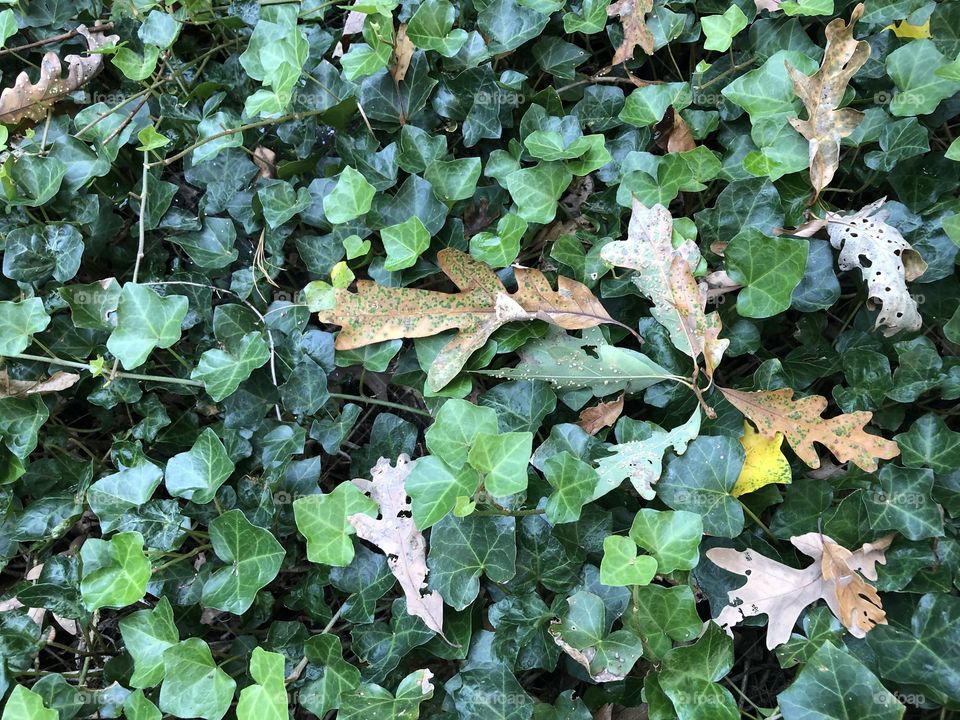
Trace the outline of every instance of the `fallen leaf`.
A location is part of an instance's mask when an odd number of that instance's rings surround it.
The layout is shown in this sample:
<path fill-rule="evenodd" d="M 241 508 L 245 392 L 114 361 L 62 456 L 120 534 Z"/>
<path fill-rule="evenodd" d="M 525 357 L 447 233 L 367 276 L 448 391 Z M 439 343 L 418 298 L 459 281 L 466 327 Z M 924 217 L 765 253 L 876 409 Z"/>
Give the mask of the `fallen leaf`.
<path fill-rule="evenodd" d="M 259 144 L 254 150 L 252 159 L 254 163 L 259 169 L 258 177 L 269 179 L 275 176 L 276 172 L 276 152 Z"/>
<path fill-rule="evenodd" d="M 785 61 L 797 95 L 807 108 L 808 120 L 790 119 L 791 125 L 809 141 L 810 174 L 815 200 L 832 179 L 838 167 L 841 139 L 850 135 L 863 119 L 863 112 L 849 108 L 840 108 L 849 81 L 870 56 L 870 44 L 853 38 L 853 28 L 865 10 L 861 2 L 853 10 L 849 24 L 837 17 L 826 26 L 827 42 L 821 67 L 813 76 L 806 76 Z"/>
<path fill-rule="evenodd" d="M 618 398 L 583 409 L 580 413 L 580 418 L 578 424 L 584 431 L 591 435 L 606 427 L 614 425 L 622 413 L 624 405 L 624 396 L 622 393 Z"/>
<path fill-rule="evenodd" d="M 745 453 L 745 458 L 740 473 L 730 493 L 735 497 L 750 493 L 770 484 L 789 484 L 793 479 L 788 461 L 780 450 L 783 440 L 783 434 L 779 432 L 775 433 L 773 438 L 766 438 L 756 431 L 749 422 L 744 421 L 744 435 L 739 439 Z"/>
<path fill-rule="evenodd" d="M 617 65 L 632 59 L 635 49 L 638 45 L 648 55 L 652 55 L 654 51 L 654 36 L 646 24 L 646 15 L 653 10 L 653 0 L 619 0 L 608 5 L 607 12 L 609 17 L 619 16 L 623 27 L 623 39 L 615 53 L 610 65 Z"/>
<path fill-rule="evenodd" d="M 396 83 L 403 81 L 409 67 L 415 47 L 411 40 L 407 37 L 406 28 L 406 24 L 401 24 L 397 31 L 394 44 L 390 71 L 393 78 Z"/>
<path fill-rule="evenodd" d="M 777 433 L 782 433 L 799 458 L 812 468 L 820 467 L 820 461 L 813 442 L 825 445 L 840 462 L 851 461 L 867 473 L 877 470 L 877 459 L 892 459 L 900 454 L 897 443 L 866 432 L 863 426 L 872 419 L 872 412 L 859 411 L 826 419 L 819 417 L 828 405 L 827 399 L 816 394 L 793 400 L 794 389 L 786 388 L 770 391 L 746 392 L 717 386 L 725 398 L 758 427 L 760 435 L 768 439 L 774 439 Z"/>
<path fill-rule="evenodd" d="M 876 563 L 885 564 L 885 553 L 894 535 L 887 536 L 854 552 L 847 550 L 827 536 L 814 532 L 791 538 L 791 543 L 803 553 L 817 561 L 803 569 L 793 568 L 766 557 L 753 550 L 739 551 L 729 548 L 712 548 L 705 553 L 714 564 L 732 573 L 747 576 L 747 583 L 728 593 L 729 603 L 714 620 L 730 634 L 730 628 L 748 617 L 764 614 L 768 615 L 767 648 L 771 649 L 789 640 L 791 632 L 804 608 L 823 598 L 832 612 L 854 637 L 862 638 L 877 624 L 886 624 L 885 613 L 875 588 L 863 579 L 877 580 Z"/>
<path fill-rule="evenodd" d="M 697 145 L 689 127 L 680 114 L 671 107 L 668 107 L 662 120 L 654 128 L 656 144 L 667 152 L 683 152 L 695 149 Z"/>
<path fill-rule="evenodd" d="M 902 39 L 927 39 L 931 38 L 930 25 L 930 18 L 928 17 L 924 23 L 920 25 L 915 25 L 911 24 L 905 19 L 899 21 L 895 24 L 891 24 L 882 29 L 892 31 L 895 36 Z"/>
<path fill-rule="evenodd" d="M 60 58 L 53 52 L 47 52 L 41 60 L 39 78 L 35 84 L 31 82 L 29 75 L 25 72 L 20 73 L 12 86 L 5 89 L 0 94 L 0 124 L 15 125 L 24 120 L 38 121 L 43 119 L 48 109 L 58 100 L 80 88 L 103 68 L 103 54 L 93 54 L 82 57 L 74 54 L 68 55 L 64 58 L 67 65 L 67 75 L 63 78 L 63 69 Z M 92 30 L 80 24 L 75 30 L 86 40 L 89 51 L 93 51 L 103 46 L 116 44 L 119 40 L 118 35 L 105 35 L 104 30 L 95 25 Z"/>
<path fill-rule="evenodd" d="M 379 505 L 379 519 L 360 513 L 348 516 L 348 521 L 356 530 L 359 537 L 374 544 L 382 550 L 387 557 L 388 565 L 403 589 L 409 614 L 419 617 L 429 628 L 442 635 L 443 615 L 443 600 L 437 591 L 425 592 L 427 585 L 426 542 L 424 536 L 416 528 L 411 516 L 411 510 L 404 484 L 414 465 L 407 455 L 401 453 L 394 468 L 388 458 L 380 458 L 371 472 L 372 481 L 360 478 L 351 481 Z"/>
<path fill-rule="evenodd" d="M 836 213 L 827 213 L 827 227 L 831 245 L 840 251 L 837 263 L 842 271 L 859 268 L 868 288 L 867 307 L 872 310 L 881 307 L 875 326 L 884 328 L 884 335 L 889 336 L 902 330 L 915 331 L 923 325 L 916 301 L 909 293 L 906 282 L 919 278 L 928 267 L 920 254 L 911 247 L 896 228 L 886 223 L 887 212 L 879 211 L 886 199 L 882 198 L 851 215 L 844 216 Z"/>
<path fill-rule="evenodd" d="M 19 397 L 36 394 L 62 391 L 74 385 L 80 378 L 79 374 L 60 371 L 49 377 L 39 380 L 27 380 L 11 379 L 5 369 L 0 371 L 0 397 Z"/>
<path fill-rule="evenodd" d="M 718 313 L 705 313 L 707 290 L 706 284 L 698 284 L 690 269 L 699 262 L 699 251 L 693 241 L 685 240 L 675 248 L 672 243 L 672 217 L 665 207 L 658 204 L 649 209 L 634 198 L 632 212 L 626 240 L 608 243 L 601 250 L 601 257 L 609 263 L 638 271 L 633 280 L 642 293 L 654 303 L 651 313 L 655 319 L 668 329 L 673 343 L 677 348 L 695 360 L 703 353 L 709 377 L 719 362 L 730 341 L 717 338 L 722 326 Z"/>
<path fill-rule="evenodd" d="M 344 40 L 349 45 L 349 37 L 362 31 L 367 14 L 354 10 L 350 10 L 347 14 L 341 34 L 341 38 L 338 41 L 332 53 L 332 58 L 338 58 L 343 56 L 346 51 Z"/>
<path fill-rule="evenodd" d="M 758 12 L 766 10 L 773 12 L 779 11 L 781 0 L 755 0 L 755 5 Z"/>
<path fill-rule="evenodd" d="M 613 321 L 600 302 L 585 285 L 564 276 L 558 278 L 558 290 L 554 291 L 541 271 L 517 266 L 513 268 L 518 288 L 510 294 L 490 267 L 459 251 L 448 248 L 438 252 L 438 265 L 460 290 L 457 294 L 407 288 L 385 287 L 369 281 L 358 281 L 356 294 L 340 288 L 333 290 L 336 301 L 334 308 L 318 312 L 319 321 L 343 326 L 335 345 L 337 349 L 345 350 L 391 339 L 426 337 L 454 328 L 461 330 L 441 350 L 428 371 L 428 384 L 434 390 L 439 390 L 455 377 L 471 354 L 483 345 L 494 331 L 507 322 L 540 319 L 566 329 L 585 329 Z"/>

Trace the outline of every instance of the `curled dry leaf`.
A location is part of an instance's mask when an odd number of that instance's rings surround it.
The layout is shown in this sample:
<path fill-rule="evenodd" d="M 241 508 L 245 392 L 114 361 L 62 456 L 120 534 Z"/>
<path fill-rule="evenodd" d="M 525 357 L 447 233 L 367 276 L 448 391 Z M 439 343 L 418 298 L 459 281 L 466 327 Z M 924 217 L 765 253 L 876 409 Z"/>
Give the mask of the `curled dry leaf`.
<path fill-rule="evenodd" d="M 406 24 L 401 24 L 396 33 L 392 56 L 392 60 L 390 72 L 395 82 L 400 83 L 405 77 L 408 69 L 415 49 L 414 45 L 407 35 L 406 31 L 407 27 Z"/>
<path fill-rule="evenodd" d="M 359 537 L 374 544 L 382 550 L 387 557 L 388 565 L 403 589 L 409 614 L 419 617 L 431 629 L 442 635 L 443 615 L 443 600 L 436 591 L 425 592 L 427 584 L 426 543 L 424 536 L 415 528 L 404 484 L 414 465 L 407 455 L 401 453 L 394 468 L 388 458 L 380 458 L 371 472 L 372 480 L 354 479 L 353 483 L 379 505 L 380 513 L 377 519 L 361 513 L 348 516 L 348 520 L 356 530 Z"/>
<path fill-rule="evenodd" d="M 844 271 L 859 268 L 868 288 L 867 306 L 872 310 L 881 307 L 875 327 L 883 328 L 885 335 L 890 336 L 902 330 L 914 331 L 920 328 L 922 323 L 917 304 L 909 292 L 906 283 L 918 278 L 925 272 L 927 265 L 918 252 L 914 250 L 897 229 L 885 222 L 888 213 L 880 210 L 884 202 L 885 197 L 850 215 L 844 216 L 834 213 L 827 213 L 827 227 L 831 245 L 840 251 L 838 262 L 840 269 Z"/>
<path fill-rule="evenodd" d="M 362 32 L 366 18 L 366 14 L 355 10 L 350 10 L 347 14 L 341 34 L 341 38 L 337 43 L 332 53 L 332 58 L 340 58 L 346 53 L 345 40 L 348 46 L 350 36 Z"/>
<path fill-rule="evenodd" d="M 41 60 L 39 79 L 33 84 L 26 72 L 20 73 L 12 86 L 5 89 L 0 94 L 0 124 L 15 125 L 24 120 L 40 121 L 56 101 L 79 88 L 99 72 L 103 66 L 103 55 L 94 54 L 83 57 L 72 54 L 65 57 L 68 68 L 64 78 L 61 60 L 55 52 L 47 52 Z M 92 30 L 81 24 L 75 29 L 86 41 L 90 51 L 117 43 L 120 37 L 116 35 L 105 35 L 104 30 L 95 25 Z"/>
<path fill-rule="evenodd" d="M 633 56 L 635 48 L 639 46 L 648 55 L 652 55 L 654 51 L 654 36 L 646 24 L 646 17 L 653 9 L 653 0 L 619 0 L 610 4 L 606 10 L 609 17 L 619 16 L 623 27 L 623 38 L 622 42 L 615 52 L 611 65 L 617 65 L 630 60 Z"/>
<path fill-rule="evenodd" d="M 272 150 L 259 144 L 255 149 L 253 153 L 252 159 L 255 165 L 259 168 L 258 177 L 269 179 L 275 177 L 276 171 L 276 153 Z"/>
<path fill-rule="evenodd" d="M 613 321 L 600 302 L 585 285 L 561 275 L 555 292 L 541 271 L 514 266 L 518 289 L 511 295 L 490 267 L 464 253 L 448 248 L 438 252 L 438 265 L 460 290 L 457 294 L 406 288 L 385 287 L 369 281 L 358 281 L 356 294 L 341 288 L 334 290 L 336 303 L 333 308 L 318 312 L 319 321 L 343 326 L 336 340 L 336 349 L 345 350 L 391 339 L 426 337 L 454 328 L 461 330 L 441 350 L 428 371 L 428 384 L 437 391 L 455 377 L 471 354 L 483 345 L 494 331 L 507 322 L 540 319 L 566 329 L 585 329 Z"/>
<path fill-rule="evenodd" d="M 659 147 L 667 152 L 683 152 L 695 149 L 697 145 L 689 127 L 679 112 L 670 107 L 668 107 L 661 121 L 656 125 L 654 130 L 656 143 Z"/>
<path fill-rule="evenodd" d="M 808 120 L 790 119 L 791 125 L 809 141 L 810 173 L 815 198 L 831 181 L 839 165 L 840 141 L 852 133 L 862 120 L 863 112 L 849 108 L 840 108 L 849 81 L 871 55 L 868 42 L 854 40 L 853 28 L 865 10 L 861 2 L 853 10 L 849 24 L 837 17 L 826 26 L 827 42 L 821 67 L 813 76 L 806 76 L 785 62 L 797 95 L 803 102 L 808 112 Z"/>
<path fill-rule="evenodd" d="M 758 13 L 764 10 L 770 11 L 771 13 L 779 10 L 781 0 L 755 0 L 755 5 Z"/>
<path fill-rule="evenodd" d="M 649 209 L 634 198 L 627 240 L 608 243 L 601 249 L 601 257 L 609 263 L 638 271 L 633 280 L 642 293 L 654 303 L 651 313 L 656 320 L 668 329 L 673 343 L 677 348 L 695 360 L 703 353 L 709 377 L 720 361 L 730 340 L 719 340 L 718 336 L 722 327 L 718 312 L 705 313 L 708 286 L 696 282 L 691 269 L 699 260 L 699 252 L 695 244 L 687 239 L 674 248 L 672 241 L 672 217 L 665 207 L 658 204 Z"/>
<path fill-rule="evenodd" d="M 872 412 L 859 411 L 827 419 L 819 417 L 828 405 L 827 399 L 816 394 L 793 400 L 793 389 L 787 388 L 770 391 L 747 392 L 717 386 L 725 398 L 756 425 L 760 434 L 769 440 L 781 432 L 799 458 L 812 468 L 819 468 L 820 460 L 813 442 L 823 444 L 842 462 L 851 461 L 867 473 L 877 470 L 877 459 L 893 459 L 901 453 L 897 443 L 866 432 L 863 427 L 872 419 Z"/>
<path fill-rule="evenodd" d="M 29 395 L 62 391 L 71 387 L 81 378 L 79 374 L 60 371 L 49 377 L 38 380 L 22 380 L 10 378 L 6 370 L 0 370 L 0 397 L 20 397 Z"/>
<path fill-rule="evenodd" d="M 746 584 L 728 593 L 729 603 L 714 620 L 730 633 L 730 628 L 748 617 L 764 614 L 768 615 L 767 646 L 770 650 L 787 641 L 802 610 L 819 599 L 824 599 L 830 609 L 853 636 L 861 638 L 878 624 L 886 624 L 886 616 L 876 589 L 864 579 L 877 580 L 876 563 L 885 564 L 885 553 L 894 535 L 887 536 L 852 553 L 826 536 L 815 532 L 791 538 L 791 544 L 816 561 L 804 569 L 793 568 L 761 555 L 753 550 L 739 551 L 729 548 L 714 548 L 707 551 L 707 557 L 716 565 L 730 572 L 748 577 Z"/>
<path fill-rule="evenodd" d="M 624 405 L 624 397 L 622 393 L 618 398 L 583 409 L 580 413 L 578 425 L 586 432 L 591 435 L 606 427 L 614 425 L 622 413 Z"/>

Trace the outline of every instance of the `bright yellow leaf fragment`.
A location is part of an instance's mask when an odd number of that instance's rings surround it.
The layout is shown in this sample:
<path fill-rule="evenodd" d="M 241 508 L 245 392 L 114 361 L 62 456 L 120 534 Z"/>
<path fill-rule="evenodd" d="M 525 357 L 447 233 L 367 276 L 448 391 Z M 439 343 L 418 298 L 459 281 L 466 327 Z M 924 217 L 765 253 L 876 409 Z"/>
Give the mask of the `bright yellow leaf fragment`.
<path fill-rule="evenodd" d="M 757 432 L 750 423 L 745 421 L 743 435 L 740 442 L 745 452 L 745 459 L 738 478 L 730 494 L 736 497 L 750 493 L 772 483 L 790 483 L 792 479 L 791 469 L 786 458 L 780 450 L 784 434 L 777 432 L 773 439 L 767 439 Z"/>
<path fill-rule="evenodd" d="M 915 25 L 909 24 L 906 20 L 902 20 L 895 24 L 888 25 L 884 30 L 890 30 L 898 37 L 904 39 L 926 39 L 931 38 L 929 17 L 922 25 Z"/>

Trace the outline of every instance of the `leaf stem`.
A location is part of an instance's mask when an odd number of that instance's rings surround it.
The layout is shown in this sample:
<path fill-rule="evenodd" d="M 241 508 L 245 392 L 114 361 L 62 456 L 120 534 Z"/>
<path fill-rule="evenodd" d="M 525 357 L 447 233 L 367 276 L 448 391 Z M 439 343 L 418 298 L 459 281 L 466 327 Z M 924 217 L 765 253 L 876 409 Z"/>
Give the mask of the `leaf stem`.
<path fill-rule="evenodd" d="M 434 417 L 430 412 L 413 407 L 385 400 L 363 396 L 331 392 L 327 394 L 332 398 L 383 406 L 432 418 Z"/>
<path fill-rule="evenodd" d="M 133 373 L 119 371 L 114 374 L 116 377 L 151 382 L 170 383 L 193 387 L 203 387 L 203 382 L 185 378 Z M 48 357 L 22 353 L 5 355 L 6 358 L 48 363 L 54 365 L 73 368 L 92 372 L 91 364 L 67 360 L 57 357 Z"/>
<path fill-rule="evenodd" d="M 772 532 L 759 518 L 743 501 L 737 498 L 745 514 L 766 534 L 775 542 L 781 541 Z"/>

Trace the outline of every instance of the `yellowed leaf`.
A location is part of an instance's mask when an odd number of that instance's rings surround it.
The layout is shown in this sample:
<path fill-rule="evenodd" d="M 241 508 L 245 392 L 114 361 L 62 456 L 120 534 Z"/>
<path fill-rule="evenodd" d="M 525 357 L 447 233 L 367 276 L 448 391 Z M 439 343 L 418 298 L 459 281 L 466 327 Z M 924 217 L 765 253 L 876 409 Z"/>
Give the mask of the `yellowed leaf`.
<path fill-rule="evenodd" d="M 842 547 L 829 537 L 814 532 L 791 538 L 791 543 L 815 562 L 801 570 L 779 563 L 752 550 L 740 551 L 730 548 L 713 548 L 706 552 L 707 557 L 719 567 L 747 578 L 745 585 L 728 592 L 729 603 L 714 620 L 728 631 L 746 618 L 764 614 L 768 616 L 767 647 L 771 649 L 789 640 L 791 632 L 804 608 L 820 599 L 825 600 L 829 608 L 854 637 L 862 638 L 877 624 L 886 624 L 885 614 L 875 588 L 866 581 L 877 579 L 876 563 L 885 564 L 885 553 L 894 535 L 886 536 L 853 552 Z"/>
<path fill-rule="evenodd" d="M 838 167 L 841 139 L 850 135 L 863 119 L 863 113 L 854 109 L 840 107 L 850 79 L 860 69 L 870 56 L 870 45 L 864 41 L 857 41 L 853 36 L 853 28 L 865 10 L 861 2 L 853 10 L 849 25 L 840 17 L 831 21 L 826 28 L 827 42 L 821 67 L 813 76 L 807 76 L 792 67 L 789 62 L 785 63 L 797 95 L 807 108 L 808 120 L 790 119 L 791 125 L 809 141 L 810 175 L 815 200 L 832 179 Z"/>
<path fill-rule="evenodd" d="M 893 31 L 895 36 L 902 39 L 927 39 L 931 38 L 930 25 L 930 17 L 921 25 L 915 25 L 908 23 L 906 19 L 901 20 L 894 24 L 889 25 L 883 29 Z"/>
<path fill-rule="evenodd" d="M 872 419 L 872 413 L 863 411 L 844 414 L 828 419 L 820 417 L 828 404 L 827 399 L 816 394 L 794 400 L 792 388 L 769 391 L 747 392 L 717 386 L 724 397 L 757 426 L 760 435 L 770 440 L 781 432 L 799 458 L 812 468 L 820 467 L 820 460 L 813 442 L 823 444 L 842 462 L 851 461 L 864 471 L 873 472 L 878 468 L 877 459 L 891 459 L 901 454 L 897 443 L 866 432 L 863 427 Z"/>
<path fill-rule="evenodd" d="M 441 350 L 428 371 L 428 383 L 432 389 L 439 390 L 455 377 L 471 354 L 482 346 L 494 331 L 507 322 L 540 319 L 567 329 L 583 329 L 614 321 L 600 302 L 585 285 L 564 276 L 558 277 L 558 289 L 554 291 L 541 271 L 514 266 L 518 289 L 511 295 L 490 267 L 462 252 L 448 248 L 438 252 L 438 265 L 459 289 L 459 293 L 447 293 L 409 288 L 385 287 L 369 281 L 358 281 L 356 294 L 340 288 L 334 290 L 336 303 L 333 308 L 318 312 L 319 321 L 343 326 L 336 340 L 336 349 L 344 350 L 392 339 L 432 336 L 453 328 L 460 330 Z"/>
<path fill-rule="evenodd" d="M 48 52 L 42 57 L 38 81 L 34 84 L 26 72 L 19 73 L 12 87 L 5 88 L 0 95 L 0 124 L 15 125 L 24 120 L 38 121 L 44 117 L 48 109 L 58 100 L 79 88 L 99 72 L 103 66 L 103 54 L 93 54 L 85 56 L 67 55 L 64 59 L 67 65 L 67 76 L 63 77 L 63 68 L 59 56 L 53 52 Z M 118 43 L 118 35 L 106 35 L 104 30 L 95 25 L 92 30 L 83 25 L 79 25 L 75 30 L 86 40 L 89 51 L 95 50 L 103 46 Z"/>
<path fill-rule="evenodd" d="M 780 450 L 783 440 L 783 434 L 778 432 L 770 439 L 764 437 L 756 431 L 750 423 L 744 421 L 744 435 L 739 439 L 745 453 L 745 459 L 736 482 L 730 493 L 736 497 L 753 492 L 769 484 L 789 484 L 793 479 L 788 461 Z"/>
<path fill-rule="evenodd" d="M 617 398 L 611 401 L 598 403 L 599 404 L 583 409 L 580 413 L 580 418 L 578 424 L 584 431 L 591 435 L 606 427 L 614 425 L 622 413 L 624 405 L 624 395 L 622 394 Z"/>
<path fill-rule="evenodd" d="M 646 24 L 646 17 L 653 9 L 653 0 L 619 0 L 609 5 L 607 11 L 609 17 L 619 16 L 623 27 L 623 41 L 614 54 L 611 64 L 616 65 L 630 60 L 633 56 L 635 48 L 639 46 L 648 55 L 652 55 L 654 51 L 654 36 Z"/>

